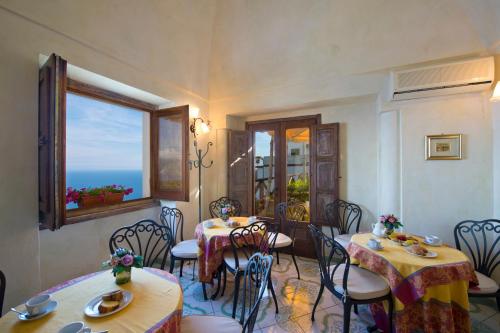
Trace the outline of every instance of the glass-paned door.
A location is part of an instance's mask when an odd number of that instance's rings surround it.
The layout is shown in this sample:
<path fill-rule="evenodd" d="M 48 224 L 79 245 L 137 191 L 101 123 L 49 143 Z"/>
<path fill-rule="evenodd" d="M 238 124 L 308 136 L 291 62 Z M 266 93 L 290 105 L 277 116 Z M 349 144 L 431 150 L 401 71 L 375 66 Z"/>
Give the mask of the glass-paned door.
<path fill-rule="evenodd" d="M 285 132 L 286 146 L 286 196 L 288 205 L 301 204 L 305 207 L 307 212 L 302 221 L 309 221 L 310 201 L 310 127 L 301 127 L 299 128 L 287 128 Z"/>
<path fill-rule="evenodd" d="M 273 130 L 259 130 L 254 132 L 254 136 L 253 140 L 254 144 L 254 159 L 253 163 L 254 171 L 254 184 L 253 188 L 254 198 L 254 209 L 255 215 L 265 217 L 273 217 L 276 198 L 276 186 L 277 184 L 275 171 L 276 151 L 276 132 Z"/>

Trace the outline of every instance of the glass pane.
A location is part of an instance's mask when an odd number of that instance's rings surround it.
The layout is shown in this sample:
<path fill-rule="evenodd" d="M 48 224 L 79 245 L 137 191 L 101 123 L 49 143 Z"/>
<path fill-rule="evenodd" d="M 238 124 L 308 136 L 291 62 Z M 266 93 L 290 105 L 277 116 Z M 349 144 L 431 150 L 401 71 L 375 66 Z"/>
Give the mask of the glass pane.
<path fill-rule="evenodd" d="M 309 128 L 292 128 L 286 130 L 286 137 L 287 153 L 286 160 L 287 166 L 286 170 L 287 192 L 287 201 L 289 204 L 300 203 L 305 205 L 307 213 L 304 219 L 309 222 L 310 179 L 310 133 Z"/>
<path fill-rule="evenodd" d="M 159 191 L 182 191 L 182 172 L 183 168 L 182 149 L 182 115 L 180 114 L 159 118 L 159 157 Z"/>
<path fill-rule="evenodd" d="M 255 182 L 254 186 L 255 196 L 255 215 L 266 217 L 274 217 L 274 210 L 276 190 L 275 171 L 275 135 L 274 131 L 257 131 L 254 135 L 255 148 L 254 157 L 254 164 Z"/>
<path fill-rule="evenodd" d="M 79 208 L 91 208 L 95 206 L 103 206 L 126 200 L 138 199 L 149 195 L 149 191 L 143 191 L 144 176 L 149 178 L 149 174 L 143 172 L 143 121 L 144 113 L 137 110 L 74 94 L 67 93 L 66 145 L 66 163 L 67 209 Z"/>

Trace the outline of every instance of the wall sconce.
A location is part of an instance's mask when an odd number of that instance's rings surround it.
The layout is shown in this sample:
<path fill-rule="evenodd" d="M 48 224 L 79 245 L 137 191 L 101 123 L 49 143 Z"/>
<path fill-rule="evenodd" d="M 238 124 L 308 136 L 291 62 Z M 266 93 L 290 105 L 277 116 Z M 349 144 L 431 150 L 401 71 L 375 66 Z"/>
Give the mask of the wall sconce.
<path fill-rule="evenodd" d="M 190 132 L 193 133 L 195 139 L 196 139 L 198 134 L 203 133 L 208 133 L 210 130 L 210 121 L 208 120 L 205 122 L 201 117 L 197 117 L 193 119 L 193 122 L 190 126 Z M 197 125 L 198 122 L 198 127 Z"/>
<path fill-rule="evenodd" d="M 496 84 L 496 85 L 491 98 L 490 99 L 491 102 L 500 102 L 500 82 L 499 80 Z"/>

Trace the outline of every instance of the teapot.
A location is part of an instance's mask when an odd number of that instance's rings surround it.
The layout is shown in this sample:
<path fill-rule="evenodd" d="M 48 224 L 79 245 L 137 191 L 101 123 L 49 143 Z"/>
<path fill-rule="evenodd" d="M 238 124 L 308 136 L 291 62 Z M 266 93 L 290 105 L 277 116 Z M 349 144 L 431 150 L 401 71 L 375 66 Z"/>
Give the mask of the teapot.
<path fill-rule="evenodd" d="M 383 224 L 379 222 L 378 223 L 372 224 L 372 228 L 373 228 L 372 232 L 375 236 L 380 237 L 384 236 L 385 232 L 385 228 Z"/>

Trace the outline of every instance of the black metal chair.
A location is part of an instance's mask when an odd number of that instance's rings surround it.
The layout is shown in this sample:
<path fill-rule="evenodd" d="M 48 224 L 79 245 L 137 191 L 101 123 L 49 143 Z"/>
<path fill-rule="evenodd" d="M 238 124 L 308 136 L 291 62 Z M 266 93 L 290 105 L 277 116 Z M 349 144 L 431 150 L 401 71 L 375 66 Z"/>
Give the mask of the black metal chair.
<path fill-rule="evenodd" d="M 229 215 L 234 216 L 239 216 L 241 215 L 242 207 L 241 203 L 237 200 L 233 199 L 230 199 L 229 197 L 222 197 L 214 201 L 210 202 L 209 207 L 210 214 L 212 218 L 220 218 L 220 214 L 221 210 L 222 207 L 228 204 L 232 205 L 234 208 L 234 212 Z"/>
<path fill-rule="evenodd" d="M 355 232 L 358 233 L 362 215 L 362 210 L 357 204 L 351 203 L 337 198 L 335 201 L 326 205 L 325 210 L 325 215 L 331 231 L 331 236 L 345 248 L 346 248 L 351 239 L 350 229 L 354 226 L 355 228 Z M 334 229 L 337 229 L 338 234 L 334 237 Z"/>
<path fill-rule="evenodd" d="M 196 262 L 198 253 L 197 239 L 183 240 L 183 214 L 178 208 L 163 207 L 160 216 L 160 220 L 162 224 L 170 228 L 172 232 L 172 247 L 170 251 L 171 255 L 170 260 L 170 273 L 173 273 L 176 259 L 180 261 L 180 277 L 182 277 L 184 261 L 192 261 Z M 195 268 L 193 264 L 193 279 L 194 277 L 194 270 Z"/>
<path fill-rule="evenodd" d="M 0 269 L 0 317 L 2 316 L 2 312 L 4 299 L 6 287 L 6 279 L 4 274 Z"/>
<path fill-rule="evenodd" d="M 160 268 L 163 270 L 165 266 L 168 253 L 172 245 L 172 233 L 169 227 L 157 224 L 154 220 L 142 220 L 132 225 L 121 227 L 113 233 L 109 240 L 109 249 L 111 254 L 118 248 L 125 248 L 134 252 L 135 254 L 143 256 L 143 265 L 146 267 L 153 267 L 161 259 Z"/>
<path fill-rule="evenodd" d="M 490 219 L 489 220 L 477 221 L 469 220 L 463 221 L 457 224 L 454 229 L 454 236 L 457 249 L 466 252 L 472 259 L 476 275 L 479 281 L 479 285 L 475 287 L 469 288 L 468 294 L 472 297 L 495 297 L 497 302 L 497 307 L 500 312 L 500 291 L 499 284 L 491 278 L 495 270 L 500 263 L 500 220 Z"/>
<path fill-rule="evenodd" d="M 277 233 L 273 232 L 269 232 L 269 222 L 261 221 L 245 226 L 236 228 L 232 230 L 229 236 L 231 243 L 231 249 L 224 252 L 223 283 L 223 287 L 221 295 L 223 295 L 226 287 L 227 277 L 227 270 L 234 274 L 235 288 L 234 286 L 233 304 L 232 317 L 235 318 L 239 294 L 240 278 L 246 273 L 250 257 L 256 253 L 261 253 L 271 255 L 273 251 Z M 278 313 L 278 305 L 270 274 L 269 273 L 268 284 L 268 288 L 270 288 L 276 309 L 276 313 Z"/>
<path fill-rule="evenodd" d="M 279 266 L 279 252 L 282 251 L 288 250 L 290 253 L 298 275 L 298 279 L 300 279 L 300 272 L 296 260 L 294 252 L 295 237 L 298 221 L 302 221 L 306 213 L 306 209 L 304 205 L 299 203 L 291 205 L 283 202 L 277 205 L 275 215 L 278 221 L 278 235 L 277 235 L 274 249 L 276 253 L 277 263 Z M 289 236 L 282 232 L 286 229 L 288 229 Z"/>
<path fill-rule="evenodd" d="M 241 314 L 239 322 L 231 318 L 219 316 L 208 316 L 196 315 L 183 317 L 181 324 L 183 332 L 199 333 L 212 332 L 236 332 L 251 333 L 253 332 L 261 300 L 269 280 L 272 266 L 272 256 L 256 253 L 249 258 L 244 276 Z"/>
<path fill-rule="evenodd" d="M 385 300 L 389 302 L 389 313 L 390 333 L 392 331 L 393 301 L 390 288 L 385 280 L 377 274 L 351 264 L 349 255 L 343 246 L 335 240 L 327 236 L 317 227 L 312 224 L 308 226 L 313 239 L 314 245 L 320 268 L 321 282 L 319 293 L 312 311 L 311 320 L 314 321 L 315 311 L 318 305 L 325 287 L 343 303 L 344 311 L 344 318 L 343 333 L 349 333 L 351 309 L 352 305 L 377 303 Z"/>

